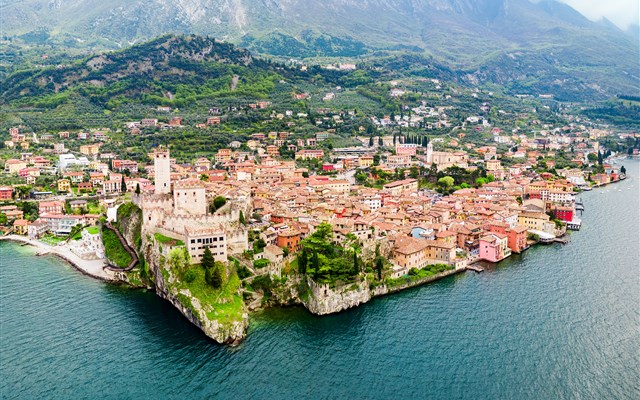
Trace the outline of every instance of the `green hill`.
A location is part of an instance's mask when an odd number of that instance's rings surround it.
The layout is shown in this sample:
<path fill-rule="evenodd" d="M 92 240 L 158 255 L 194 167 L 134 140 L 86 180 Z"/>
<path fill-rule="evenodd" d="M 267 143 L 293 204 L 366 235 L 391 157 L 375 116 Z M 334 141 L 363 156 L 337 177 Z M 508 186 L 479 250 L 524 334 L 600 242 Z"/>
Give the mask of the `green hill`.
<path fill-rule="evenodd" d="M 21 51 L 10 44 L 90 49 L 123 48 L 165 33 L 206 34 L 246 47 L 252 51 L 284 57 L 368 57 L 381 51 L 385 54 L 412 52 L 435 59 L 465 73 L 468 81 L 506 86 L 512 93 L 550 93 L 567 100 L 604 99 L 619 93 L 634 94 L 640 90 L 638 67 L 639 50 L 637 36 L 622 31 L 611 24 L 592 22 L 567 5 L 555 1 L 503 0 L 259 0 L 152 0 L 136 1 L 114 0 L 107 2 L 95 0 L 2 0 L 0 4 L 4 32 L 8 39 L 4 55 L 10 59 Z"/>

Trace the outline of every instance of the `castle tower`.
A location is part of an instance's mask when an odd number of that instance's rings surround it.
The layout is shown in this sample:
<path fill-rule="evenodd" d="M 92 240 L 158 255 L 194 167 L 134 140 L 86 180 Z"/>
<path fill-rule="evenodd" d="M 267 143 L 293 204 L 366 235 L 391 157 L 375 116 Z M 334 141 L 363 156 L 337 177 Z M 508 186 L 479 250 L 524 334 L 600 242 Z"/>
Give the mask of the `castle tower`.
<path fill-rule="evenodd" d="M 170 156 L 169 149 L 155 149 L 153 154 L 154 160 L 154 176 L 155 194 L 169 194 L 171 191 L 171 183 L 170 178 L 171 174 L 170 161 Z"/>
<path fill-rule="evenodd" d="M 433 145 L 431 141 L 429 141 L 427 145 L 427 164 L 430 165 L 433 163 Z"/>

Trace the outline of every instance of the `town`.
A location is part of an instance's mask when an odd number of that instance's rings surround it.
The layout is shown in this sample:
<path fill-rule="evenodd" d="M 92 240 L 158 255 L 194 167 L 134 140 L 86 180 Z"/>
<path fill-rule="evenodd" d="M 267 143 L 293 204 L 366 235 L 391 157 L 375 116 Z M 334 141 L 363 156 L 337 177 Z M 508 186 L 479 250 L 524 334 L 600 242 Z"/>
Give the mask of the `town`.
<path fill-rule="evenodd" d="M 102 279 L 127 282 L 135 286 L 163 288 L 164 296 L 212 337 L 221 342 L 244 336 L 248 309 L 298 300 L 316 314 L 332 313 L 366 302 L 369 298 L 469 269 L 480 272 L 487 263 L 497 263 L 538 243 L 567 243 L 567 230 L 580 230 L 583 206 L 578 193 L 626 178 L 622 158 L 638 155 L 638 134 L 621 134 L 577 123 L 556 127 L 541 123 L 533 135 L 494 127 L 482 116 L 467 116 L 458 130 L 446 118 L 447 109 L 420 105 L 405 115 L 370 116 L 365 124 L 356 127 L 349 148 L 323 145 L 337 136 L 335 127 L 356 119 L 355 113 L 345 112 L 321 118 L 314 134 L 295 132 L 296 120 L 308 116 L 286 111 L 267 114 L 285 122 L 293 130 L 251 133 L 245 141 L 232 140 L 209 158 L 201 156 L 182 163 L 172 157 L 172 144 L 155 146 L 141 159 L 124 158 L 126 151 L 107 151 L 121 134 L 136 136 L 184 128 L 181 116 L 127 122 L 119 133 L 107 128 L 39 134 L 20 126 L 11 128 L 4 150 L 19 157 L 5 159 L 0 197 L 0 221 L 5 237 L 42 243 L 65 250 L 81 270 L 84 259 L 93 263 L 89 274 Z M 189 285 L 190 281 L 212 283 L 212 289 L 228 294 L 221 304 L 238 306 L 223 316 L 218 314 L 219 304 L 205 304 L 208 297 Z M 227 117 L 212 107 L 207 118 L 192 129 L 219 129 Z M 492 136 L 493 144 L 466 140 L 480 129 Z M 438 127 L 453 128 L 449 135 L 429 135 L 430 117 Z M 302 282 L 306 288 L 287 298 L 277 288 L 291 290 Z M 250 110 L 268 110 L 273 104 L 264 101 L 246 106 Z M 628 145 L 624 152 L 614 153 L 604 144 Z M 158 114 L 171 112 L 170 108 L 158 107 Z M 223 330 L 225 317 L 232 322 Z M 403 95 L 395 89 L 390 95 Z"/>

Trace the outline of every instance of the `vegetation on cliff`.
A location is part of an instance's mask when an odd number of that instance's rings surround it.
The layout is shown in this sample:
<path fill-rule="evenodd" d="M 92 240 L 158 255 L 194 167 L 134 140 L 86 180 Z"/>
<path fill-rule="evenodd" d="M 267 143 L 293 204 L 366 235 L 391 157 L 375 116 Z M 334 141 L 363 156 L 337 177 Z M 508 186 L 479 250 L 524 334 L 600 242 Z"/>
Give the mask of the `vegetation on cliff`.
<path fill-rule="evenodd" d="M 123 246 L 115 232 L 104 227 L 102 229 L 102 240 L 105 250 L 105 255 L 108 260 L 116 266 L 124 269 L 131 263 L 132 259 L 130 255 Z"/>
<path fill-rule="evenodd" d="M 233 329 L 234 325 L 243 322 L 245 307 L 243 299 L 240 293 L 241 281 L 233 268 L 227 268 L 224 264 L 216 262 L 214 267 L 219 268 L 220 274 L 219 286 L 215 287 L 207 281 L 207 268 L 201 264 L 192 264 L 189 254 L 184 247 L 175 247 L 169 254 L 169 259 L 160 267 L 168 291 L 179 300 L 182 305 L 189 309 L 194 316 L 199 319 L 204 327 L 209 327 L 216 325 L 227 331 Z"/>
<path fill-rule="evenodd" d="M 352 247 L 343 247 L 332 242 L 333 233 L 331 225 L 324 223 L 319 225 L 314 233 L 302 241 L 300 254 L 298 257 L 298 269 L 301 274 L 305 274 L 318 283 L 327 283 L 331 285 L 337 285 L 355 281 L 356 277 L 360 276 L 360 268 L 361 264 L 357 252 L 357 241 L 353 239 L 349 241 Z"/>

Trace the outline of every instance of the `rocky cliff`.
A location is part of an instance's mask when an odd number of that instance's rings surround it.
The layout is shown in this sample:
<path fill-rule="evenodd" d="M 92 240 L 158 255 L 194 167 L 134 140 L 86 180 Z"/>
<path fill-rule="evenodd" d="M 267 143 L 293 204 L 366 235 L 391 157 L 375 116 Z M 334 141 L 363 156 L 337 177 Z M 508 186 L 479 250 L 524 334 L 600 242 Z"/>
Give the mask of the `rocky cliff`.
<path fill-rule="evenodd" d="M 398 282 L 391 286 L 384 284 L 380 286 L 370 287 L 368 282 L 364 282 L 332 288 L 327 285 L 318 285 L 308 279 L 308 292 L 304 295 L 300 295 L 302 303 L 311 313 L 318 315 L 325 315 L 340 312 L 360 305 L 369 302 L 372 298 L 400 291 L 412 287 L 418 286 L 464 271 L 464 269 L 455 269 L 446 271 L 424 278 L 412 280 L 408 279 L 403 282 Z"/>
<path fill-rule="evenodd" d="M 205 304 L 187 288 L 182 288 L 177 284 L 177 278 L 169 266 L 168 261 L 161 253 L 158 244 L 148 235 L 143 240 L 144 255 L 151 276 L 154 282 L 157 295 L 168 301 L 192 323 L 199 328 L 209 337 L 219 343 L 224 344 L 237 345 L 246 337 L 246 333 L 249 323 L 248 311 L 242 302 L 242 312 L 231 317 L 223 315 L 218 319 L 211 317 L 211 305 Z"/>

